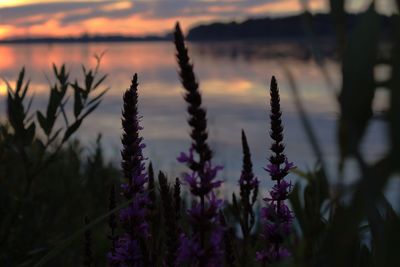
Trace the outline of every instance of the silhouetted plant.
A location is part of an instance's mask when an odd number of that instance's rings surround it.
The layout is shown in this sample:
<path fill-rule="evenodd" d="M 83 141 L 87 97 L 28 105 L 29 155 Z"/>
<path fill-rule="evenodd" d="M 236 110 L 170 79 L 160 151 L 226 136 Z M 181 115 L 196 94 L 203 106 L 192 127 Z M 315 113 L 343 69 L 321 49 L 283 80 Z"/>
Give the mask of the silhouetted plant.
<path fill-rule="evenodd" d="M 179 230 L 176 218 L 177 218 L 176 211 L 176 203 L 174 204 L 174 195 L 171 189 L 166 176 L 160 171 L 158 178 L 159 178 L 160 192 L 161 197 L 163 206 L 163 213 L 165 225 L 165 235 L 166 239 L 164 264 L 169 267 L 176 266 L 177 255 L 179 244 Z"/>
<path fill-rule="evenodd" d="M 109 253 L 108 257 L 111 265 L 128 266 L 149 266 L 149 252 L 147 247 L 146 240 L 149 236 L 149 226 L 146 219 L 147 215 L 147 209 L 149 205 L 149 200 L 144 186 L 148 180 L 148 176 L 145 170 L 144 161 L 142 150 L 145 146 L 142 142 L 142 137 L 139 136 L 139 132 L 142 128 L 139 123 L 140 119 L 137 108 L 138 100 L 138 91 L 137 74 L 133 76 L 130 88 L 126 90 L 123 97 L 124 103 L 122 114 L 122 123 L 123 131 L 122 140 L 123 148 L 121 152 L 122 158 L 122 165 L 125 181 L 121 186 L 123 194 L 127 200 L 132 200 L 128 207 L 121 209 L 120 214 L 121 225 L 124 231 L 117 239 L 115 243 L 115 251 Z"/>
<path fill-rule="evenodd" d="M 214 181 L 218 172 L 223 166 L 213 166 L 211 161 L 212 157 L 212 153 L 207 143 L 208 136 L 207 131 L 206 111 L 201 107 L 201 97 L 193 69 L 179 24 L 177 24 L 174 32 L 177 57 L 182 84 L 186 92 L 185 97 L 188 107 L 189 118 L 188 122 L 191 128 L 192 145 L 188 153 L 183 153 L 178 157 L 178 161 L 184 163 L 191 169 L 191 173 L 184 173 L 184 181 L 188 183 L 191 192 L 194 196 L 199 198 L 200 203 L 194 203 L 188 213 L 189 219 L 192 229 L 192 234 L 181 234 L 178 261 L 178 265 L 188 262 L 198 266 L 218 266 L 222 264 L 223 247 L 222 242 L 224 229 L 221 225 L 218 217 L 219 211 L 222 206 L 222 200 L 217 199 L 213 190 L 221 185 L 222 181 Z M 194 152 L 199 159 L 195 159 Z"/>
<path fill-rule="evenodd" d="M 175 179 L 174 190 L 174 203 L 176 220 L 178 223 L 181 217 L 181 201 L 182 203 L 181 194 L 181 183 L 179 178 L 177 178 Z"/>
<path fill-rule="evenodd" d="M 240 191 L 240 202 L 237 201 L 235 193 L 232 194 L 233 214 L 238 221 L 240 225 L 243 236 L 243 247 L 241 251 L 240 261 L 242 265 L 247 265 L 246 261 L 250 259 L 248 256 L 248 252 L 251 239 L 251 232 L 254 226 L 255 222 L 255 213 L 253 209 L 255 203 L 257 199 L 259 182 L 253 173 L 252 167 L 251 156 L 250 150 L 248 145 L 246 136 L 244 131 L 242 129 L 242 144 L 243 154 L 242 169 L 240 178 L 238 182 Z"/>
<path fill-rule="evenodd" d="M 109 229 L 109 233 L 108 237 L 111 242 L 111 252 L 110 250 L 111 255 L 115 255 L 116 236 L 117 222 L 117 218 L 116 216 L 113 212 L 109 217 L 108 221 Z M 115 210 L 116 206 L 116 196 L 115 187 L 112 185 L 110 189 L 109 204 L 109 211 Z"/>
<path fill-rule="evenodd" d="M 294 166 L 290 161 L 289 163 L 284 153 L 283 134 L 283 128 L 281 118 L 280 102 L 279 91 L 275 77 L 272 77 L 271 82 L 270 91 L 271 101 L 270 99 L 271 111 L 270 115 L 271 123 L 271 130 L 270 135 L 273 140 L 271 147 L 272 154 L 269 160 L 270 164 L 265 169 L 270 175 L 272 180 L 276 182 L 272 189 L 269 193 L 270 197 L 263 198 L 267 205 L 262 210 L 261 216 L 263 221 L 262 232 L 262 236 L 265 241 L 265 245 L 263 250 L 257 252 L 257 259 L 264 264 L 270 264 L 278 262 L 290 256 L 290 252 L 283 244 L 292 230 L 293 214 L 285 203 L 292 188 L 292 184 L 283 179 Z"/>
<path fill-rule="evenodd" d="M 225 264 L 227 266 L 233 267 L 237 266 L 237 259 L 234 245 L 235 233 L 232 227 L 229 227 L 226 222 L 225 218 L 222 212 L 221 211 L 219 217 L 221 225 L 226 228 L 223 239 L 224 244 Z"/>
<path fill-rule="evenodd" d="M 93 265 L 93 261 L 92 242 L 92 235 L 90 230 L 86 230 L 84 236 L 84 253 L 83 266 L 88 267 L 94 266 Z M 87 217 L 85 217 L 85 225 L 89 224 L 89 218 Z"/>
<path fill-rule="evenodd" d="M 149 207 L 152 212 L 155 212 L 156 206 L 156 196 L 155 185 L 154 172 L 153 167 L 151 161 L 148 167 L 148 194 L 150 206 Z"/>
<path fill-rule="evenodd" d="M 25 69 L 21 69 L 14 89 L 6 80 L 7 90 L 7 123 L 1 126 L 3 136 L 1 142 L 1 154 L 4 159 L 0 164 L 1 176 L 8 177 L 7 180 L 1 179 L 4 192 L 3 202 L 8 212 L 1 216 L 0 223 L 0 244 L 6 251 L 6 261 L 16 264 L 26 258 L 30 259 L 28 252 L 40 241 L 45 242 L 43 238 L 29 240 L 25 238 L 25 245 L 21 245 L 22 240 L 20 234 L 24 233 L 26 228 L 21 218 L 27 218 L 32 209 L 31 202 L 38 206 L 44 205 L 43 198 L 38 196 L 42 193 L 39 184 L 49 183 L 47 173 L 53 165 L 61 161 L 60 155 L 66 144 L 81 125 L 84 119 L 97 108 L 107 90 L 106 88 L 97 93 L 105 80 L 105 76 L 98 78 L 98 64 L 95 70 L 84 71 L 84 80 L 91 79 L 96 86 L 91 86 L 89 90 L 85 91 L 85 101 L 79 104 L 80 99 L 74 98 L 73 105 L 68 105 L 66 96 L 70 90 L 78 90 L 70 83 L 70 76 L 64 64 L 59 68 L 53 65 L 55 81 L 51 87 L 45 116 L 41 111 L 32 109 L 33 96 L 28 100 L 30 93 L 30 83 L 25 81 Z M 34 223 L 34 219 L 46 215 L 47 209 L 39 209 L 35 216 L 30 215 L 32 220 L 30 232 L 34 235 L 39 232 L 43 233 L 38 224 Z M 72 120 L 67 115 L 70 108 L 74 109 L 77 104 L 81 107 Z M 75 83 L 78 87 L 80 83 L 76 79 Z M 98 165 L 99 170 L 106 166 Z"/>

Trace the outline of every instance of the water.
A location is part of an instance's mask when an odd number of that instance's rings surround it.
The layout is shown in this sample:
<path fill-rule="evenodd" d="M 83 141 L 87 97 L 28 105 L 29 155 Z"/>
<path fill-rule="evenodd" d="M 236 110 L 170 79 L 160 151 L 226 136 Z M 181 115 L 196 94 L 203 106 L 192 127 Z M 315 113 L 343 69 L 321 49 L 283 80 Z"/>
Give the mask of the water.
<path fill-rule="evenodd" d="M 340 74 L 338 64 L 331 60 L 325 61 L 325 76 L 318 65 L 305 53 L 301 46 L 288 44 L 230 42 L 232 43 L 219 43 L 190 44 L 190 51 L 199 80 L 204 102 L 208 115 L 210 143 L 215 153 L 215 162 L 226 166 L 222 176 L 228 182 L 226 186 L 236 185 L 241 167 L 241 150 L 240 133 L 242 128 L 246 131 L 254 162 L 254 171 L 261 179 L 267 176 L 263 170 L 270 152 L 268 148 L 270 143 L 268 111 L 269 100 L 268 89 L 270 77 L 275 74 L 280 87 L 287 155 L 302 170 L 315 168 L 315 158 L 305 136 L 289 86 L 286 69 L 293 75 L 302 100 L 322 148 L 330 173 L 334 176 L 338 152 L 336 148 L 336 121 L 338 109 L 334 96 L 335 90 L 340 87 Z M 81 64 L 95 66 L 94 55 L 106 51 L 101 63 L 101 72 L 110 74 L 106 84 L 111 88 L 98 110 L 87 119 L 76 136 L 86 144 L 93 144 L 98 133 L 102 133 L 104 146 L 108 157 L 117 162 L 119 158 L 121 127 L 120 120 L 123 92 L 129 86 L 132 75 L 137 72 L 139 76 L 139 109 L 143 117 L 143 135 L 147 146 L 145 153 L 153 162 L 156 169 L 162 169 L 173 175 L 178 175 L 182 168 L 175 160 L 180 151 L 186 151 L 190 143 L 188 135 L 187 118 L 174 55 L 174 46 L 170 43 L 131 43 L 6 45 L 0 46 L 0 76 L 10 81 L 14 81 L 20 68 L 25 65 L 32 84 L 31 94 L 35 93 L 35 106 L 44 109 L 44 104 L 49 92 L 46 76 L 51 77 L 51 63 L 66 63 L 73 78 L 81 74 Z M 374 160 L 385 151 L 381 122 L 372 123 L 364 144 L 367 159 Z M 4 116 L 5 97 L 5 84 L 0 84 L 1 115 Z M 377 109 L 385 105 L 385 95 L 378 95 L 375 105 Z"/>

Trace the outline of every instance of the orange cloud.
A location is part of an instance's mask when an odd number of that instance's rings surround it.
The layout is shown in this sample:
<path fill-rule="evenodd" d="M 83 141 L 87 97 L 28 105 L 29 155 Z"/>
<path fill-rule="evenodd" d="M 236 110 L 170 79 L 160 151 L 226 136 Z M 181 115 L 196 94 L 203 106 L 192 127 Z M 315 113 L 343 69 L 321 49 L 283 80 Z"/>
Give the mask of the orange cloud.
<path fill-rule="evenodd" d="M 208 11 L 212 13 L 221 12 L 228 12 L 237 11 L 237 7 L 236 7 L 232 5 L 233 6 L 212 6 L 208 8 Z"/>
<path fill-rule="evenodd" d="M 110 11 L 119 10 L 128 9 L 132 7 L 133 7 L 133 3 L 129 1 L 121 1 L 123 2 L 118 2 L 107 5 L 101 8 L 102 10 L 106 11 Z"/>
<path fill-rule="evenodd" d="M 7 7 L 12 7 L 26 5 L 30 4 L 43 3 L 51 3 L 64 2 L 67 0 L 0 0 L 0 8 Z M 82 0 L 69 0 L 69 2 L 79 2 Z M 90 0 L 94 2 L 100 2 L 104 0 L 102 0 Z"/>
<path fill-rule="evenodd" d="M 249 8 L 247 10 L 249 14 L 256 15 L 262 14 L 283 13 L 296 13 L 304 11 L 300 0 L 282 0 L 280 1 L 272 2 Z M 319 11 L 327 9 L 327 1 L 319 0 L 308 1 L 308 8 L 312 11 Z"/>
<path fill-rule="evenodd" d="M 29 14 L 29 6 L 19 8 L 30 15 L 25 16 L 21 15 L 15 18 L 10 15 L 8 20 L 0 20 L 0 38 L 35 36 L 53 36 L 57 37 L 68 36 L 78 36 L 84 33 L 95 34 L 114 34 L 135 35 L 158 34 L 172 30 L 175 21 L 180 20 L 184 29 L 199 23 L 206 23 L 217 20 L 225 21 L 237 18 L 244 18 L 256 15 L 261 16 L 279 13 L 294 13 L 302 11 L 301 0 L 282 0 L 256 5 L 250 1 L 248 7 L 241 1 L 231 0 L 227 1 L 201 0 L 201 3 L 193 1 L 193 5 L 177 5 L 177 11 L 160 0 L 148 2 L 123 0 L 112 2 L 106 2 L 98 0 L 68 0 L 12 0 L 5 1 L 0 0 L 0 8 L 11 7 L 33 4 L 41 4 L 62 2 L 70 8 L 64 11 L 60 8 L 55 9 L 58 5 L 51 5 L 55 12 L 43 14 L 37 7 Z M 309 0 L 309 6 L 312 11 L 327 9 L 325 0 Z M 4 15 L 11 11 L 3 10 Z M 175 5 L 173 0 L 170 5 Z M 18 12 L 17 8 L 12 12 Z M 91 5 L 96 1 L 96 5 Z M 164 9 L 160 7 L 169 7 Z"/>
<path fill-rule="evenodd" d="M 3 38 L 1 39 L 5 38 L 13 32 L 13 28 L 15 27 L 9 26 L 0 26 L 0 38 Z"/>
<path fill-rule="evenodd" d="M 59 18 L 62 18 L 63 14 L 58 14 L 58 16 L 51 18 L 43 23 L 25 27 L 18 27 L 7 25 L 0 26 L 0 38 L 27 36 L 49 36 L 60 37 L 81 35 L 85 33 L 94 34 L 121 34 L 130 35 L 157 34 L 172 31 L 173 28 L 176 21 L 181 21 L 184 31 L 191 25 L 200 21 L 210 21 L 216 18 L 213 16 L 200 16 L 187 18 L 183 18 L 152 19 L 148 19 L 140 15 L 134 15 L 127 18 L 115 19 L 101 17 L 85 20 L 79 23 L 63 25 L 59 22 Z M 32 17 L 28 19 L 37 19 L 40 17 L 32 18 Z M 87 12 L 84 10 L 80 10 L 80 12 Z"/>
<path fill-rule="evenodd" d="M 175 23 L 180 18 L 156 19 L 147 19 L 139 15 L 135 15 L 128 18 L 121 19 L 96 18 L 83 21 L 80 26 L 90 33 L 96 33 L 107 34 L 118 33 L 130 35 L 136 35 L 156 33 L 172 31 L 173 27 Z M 205 20 L 210 19 L 206 16 L 199 18 L 194 17 L 189 19 L 184 19 L 182 24 L 187 26 L 200 19 Z"/>

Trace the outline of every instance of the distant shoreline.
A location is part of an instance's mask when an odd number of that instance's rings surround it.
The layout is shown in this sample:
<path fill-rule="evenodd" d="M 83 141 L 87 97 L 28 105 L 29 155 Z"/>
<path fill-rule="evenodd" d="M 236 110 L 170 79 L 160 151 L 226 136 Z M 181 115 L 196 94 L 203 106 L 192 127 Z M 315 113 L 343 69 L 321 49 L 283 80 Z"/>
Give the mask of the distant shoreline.
<path fill-rule="evenodd" d="M 217 22 L 205 25 L 200 25 L 192 28 L 188 31 L 187 40 L 193 42 L 243 41 L 303 41 L 312 37 L 318 39 L 334 39 L 336 34 L 332 17 L 328 14 L 317 14 L 313 15 L 306 13 L 282 18 L 265 18 L 249 19 L 239 23 L 235 22 L 221 23 Z M 58 38 L 54 37 L 28 38 L 23 38 L 4 40 L 0 40 L 0 44 L 45 44 L 68 43 L 102 43 L 125 42 L 158 42 L 173 41 L 173 36 L 171 32 L 164 35 L 134 36 L 112 35 L 96 35 L 92 36 L 86 35 L 75 37 Z M 378 14 L 381 33 L 385 36 L 389 36 L 391 22 L 396 16 L 387 16 Z M 346 18 L 346 31 L 348 34 L 353 30 L 363 14 L 349 14 Z"/>
<path fill-rule="evenodd" d="M 150 40 L 142 39 L 139 40 L 126 38 L 128 39 L 112 40 L 73 40 L 53 39 L 49 40 L 39 39 L 29 39 L 7 40 L 0 40 L 0 45 L 9 45 L 14 44 L 18 45 L 33 44 L 85 44 L 108 43 L 142 43 L 149 42 L 156 43 L 167 42 L 171 42 L 174 40 L 165 38 L 165 39 Z M 236 42 L 240 43 L 244 42 L 257 43 L 255 42 L 266 43 L 275 43 L 279 42 L 286 43 L 304 43 L 308 39 L 305 37 L 301 38 L 297 37 L 282 37 L 280 38 L 255 38 L 247 39 L 249 38 L 235 39 L 222 39 L 224 40 L 216 39 L 209 39 L 201 40 L 197 39 L 193 40 L 188 40 L 189 43 L 227 43 Z M 333 41 L 334 39 L 330 37 L 318 37 L 315 39 L 326 41 Z"/>

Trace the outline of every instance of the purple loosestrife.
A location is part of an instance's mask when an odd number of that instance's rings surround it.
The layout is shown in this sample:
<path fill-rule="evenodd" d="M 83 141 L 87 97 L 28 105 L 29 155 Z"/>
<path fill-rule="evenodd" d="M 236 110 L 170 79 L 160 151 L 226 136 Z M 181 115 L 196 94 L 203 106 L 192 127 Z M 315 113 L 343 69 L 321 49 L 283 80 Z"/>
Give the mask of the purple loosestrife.
<path fill-rule="evenodd" d="M 242 137 L 243 159 L 242 170 L 241 175 L 239 181 L 240 191 L 242 210 L 242 222 L 243 220 L 242 230 L 244 237 L 247 239 L 253 226 L 255 221 L 253 207 L 257 198 L 259 181 L 255 176 L 252 169 L 251 155 L 246 136 L 244 131 L 242 129 Z"/>
<path fill-rule="evenodd" d="M 219 212 L 222 206 L 222 200 L 217 199 L 213 190 L 221 185 L 222 181 L 216 180 L 217 173 L 223 168 L 220 166 L 214 166 L 211 161 L 212 157 L 212 152 L 207 143 L 208 134 L 207 129 L 206 111 L 201 105 L 202 99 L 193 69 L 179 24 L 177 23 L 174 34 L 177 53 L 177 60 L 179 65 L 181 81 L 186 92 L 184 98 L 188 105 L 187 110 L 189 114 L 188 122 L 191 128 L 190 136 L 192 140 L 192 144 L 188 153 L 181 153 L 178 158 L 178 162 L 185 163 L 191 171 L 183 174 L 183 179 L 189 187 L 190 191 L 199 201 L 194 203 L 188 213 L 189 220 L 192 230 L 191 234 L 181 234 L 176 265 L 180 266 L 186 263 L 190 263 L 190 266 L 208 267 L 217 266 L 221 266 L 223 259 L 223 241 L 224 229 L 219 220 Z"/>
<path fill-rule="evenodd" d="M 122 123 L 123 131 L 122 140 L 123 148 L 121 152 L 122 158 L 122 167 L 126 183 L 121 185 L 122 192 L 126 199 L 132 201 L 127 207 L 121 210 L 119 216 L 124 233 L 116 239 L 114 251 L 108 254 L 109 261 L 111 266 L 127 267 L 136 266 L 149 266 L 148 253 L 145 241 L 149 235 L 149 227 L 146 221 L 147 209 L 149 205 L 149 199 L 145 188 L 145 184 L 148 179 L 145 169 L 144 160 L 142 149 L 146 146 L 142 143 L 142 139 L 139 135 L 139 132 L 142 128 L 139 123 L 140 119 L 137 108 L 138 100 L 137 87 L 138 89 L 137 76 L 135 73 L 130 88 L 125 91 L 123 98 L 124 104 L 122 114 Z"/>
<path fill-rule="evenodd" d="M 264 265 L 278 262 L 290 256 L 290 252 L 284 245 L 285 241 L 292 229 L 293 214 L 285 203 L 292 188 L 292 184 L 284 179 L 290 169 L 294 168 L 294 165 L 288 161 L 284 153 L 283 134 L 283 128 L 281 118 L 280 102 L 279 91 L 275 77 L 272 77 L 271 81 L 270 94 L 271 98 L 270 102 L 271 108 L 270 118 L 271 122 L 271 130 L 270 135 L 273 140 L 271 147 L 272 153 L 269 160 L 270 164 L 265 169 L 270 175 L 275 184 L 270 192 L 270 197 L 264 198 L 266 205 L 261 212 L 261 217 L 263 222 L 262 231 L 262 236 L 265 242 L 264 250 L 257 252 L 256 256 L 257 260 L 263 263 Z"/>
<path fill-rule="evenodd" d="M 251 236 L 251 231 L 255 223 L 255 215 L 253 207 L 257 199 L 259 182 L 255 176 L 253 172 L 252 167 L 251 155 L 246 136 L 244 130 L 242 130 L 242 139 L 243 159 L 241 175 L 239 180 L 240 192 L 240 204 L 239 206 L 234 193 L 233 196 L 233 207 L 235 211 L 235 216 L 238 217 L 242 232 L 243 236 L 243 245 L 241 251 L 240 264 L 244 266 L 248 264 L 249 259 L 248 254 Z"/>

